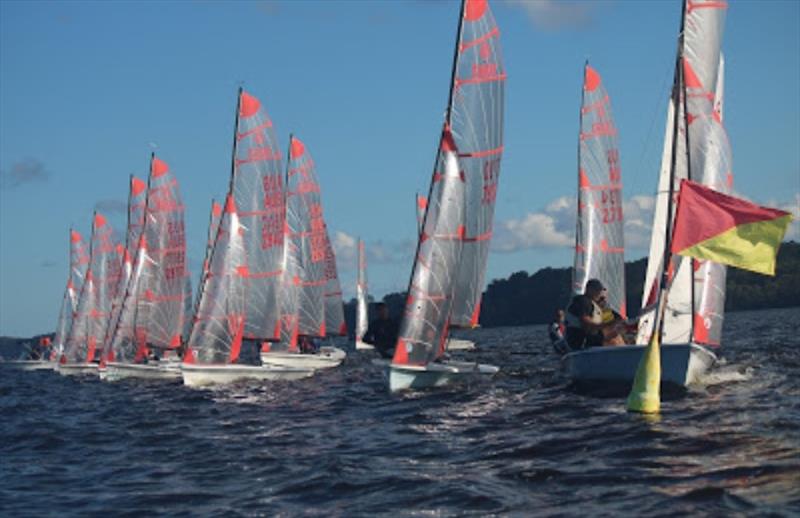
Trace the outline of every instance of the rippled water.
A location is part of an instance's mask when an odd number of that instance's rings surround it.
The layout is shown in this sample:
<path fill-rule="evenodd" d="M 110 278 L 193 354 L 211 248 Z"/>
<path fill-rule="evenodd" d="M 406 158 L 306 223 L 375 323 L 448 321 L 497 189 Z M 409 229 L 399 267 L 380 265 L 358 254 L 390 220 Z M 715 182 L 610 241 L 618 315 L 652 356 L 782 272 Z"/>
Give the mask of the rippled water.
<path fill-rule="evenodd" d="M 798 515 L 800 507 L 800 309 L 729 314 L 726 322 L 724 360 L 703 385 L 665 400 L 658 421 L 625 412 L 623 397 L 594 397 L 569 387 L 549 346 L 544 326 L 478 330 L 468 335 L 479 343 L 480 352 L 463 355 L 501 366 L 501 373 L 488 384 L 391 396 L 382 374 L 363 354 L 352 352 L 343 366 L 303 381 L 199 390 L 172 384 L 69 379 L 52 372 L 0 371 L 0 514 L 6 516 L 41 515 L 285 515 L 348 516 L 371 515 L 590 515 Z"/>

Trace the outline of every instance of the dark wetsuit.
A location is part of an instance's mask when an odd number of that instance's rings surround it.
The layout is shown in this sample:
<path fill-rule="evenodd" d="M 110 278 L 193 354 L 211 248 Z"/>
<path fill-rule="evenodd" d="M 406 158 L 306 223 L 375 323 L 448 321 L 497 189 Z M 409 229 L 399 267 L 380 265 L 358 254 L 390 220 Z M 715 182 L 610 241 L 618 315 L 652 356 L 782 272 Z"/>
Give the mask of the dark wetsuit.
<path fill-rule="evenodd" d="M 398 326 L 391 318 L 383 320 L 379 318 L 370 322 L 368 329 L 362 338 L 363 342 L 374 346 L 376 351 L 384 358 L 393 358 L 398 332 Z"/>
<path fill-rule="evenodd" d="M 576 295 L 572 300 L 567 309 L 567 315 L 566 340 L 571 349 L 576 350 L 582 349 L 588 347 L 603 346 L 603 335 L 601 331 L 593 333 L 587 333 L 583 328 L 580 317 L 587 316 L 594 320 L 599 324 L 602 320 L 601 314 L 598 314 L 599 309 L 587 295 Z"/>

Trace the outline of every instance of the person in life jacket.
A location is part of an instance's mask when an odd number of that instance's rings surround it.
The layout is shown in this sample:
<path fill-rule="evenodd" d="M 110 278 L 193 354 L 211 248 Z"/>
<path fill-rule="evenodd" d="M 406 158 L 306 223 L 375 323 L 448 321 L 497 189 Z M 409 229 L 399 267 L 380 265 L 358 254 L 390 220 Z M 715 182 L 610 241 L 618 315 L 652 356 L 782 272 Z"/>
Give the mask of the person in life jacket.
<path fill-rule="evenodd" d="M 583 294 L 574 296 L 567 309 L 566 318 L 566 337 L 567 343 L 571 349 L 578 350 L 590 347 L 601 346 L 613 337 L 618 334 L 621 321 L 611 313 L 604 318 L 604 308 L 606 304 L 606 289 L 598 279 L 590 279 L 586 284 Z"/>
<path fill-rule="evenodd" d="M 564 311 L 559 309 L 555 313 L 554 320 L 548 325 L 548 334 L 552 344 L 557 353 L 562 354 L 569 352 L 566 342 L 566 334 L 565 315 Z"/>

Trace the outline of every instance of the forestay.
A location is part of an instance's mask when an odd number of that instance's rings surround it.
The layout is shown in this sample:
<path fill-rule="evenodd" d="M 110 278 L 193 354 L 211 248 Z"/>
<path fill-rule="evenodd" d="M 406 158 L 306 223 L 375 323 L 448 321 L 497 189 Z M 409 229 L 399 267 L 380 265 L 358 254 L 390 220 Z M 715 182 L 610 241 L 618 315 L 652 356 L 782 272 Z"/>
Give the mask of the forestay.
<path fill-rule="evenodd" d="M 587 281 L 592 278 L 600 279 L 607 289 L 608 307 L 625 317 L 624 240 L 623 233 L 624 227 L 621 171 L 617 141 L 617 130 L 613 120 L 609 96 L 598 73 L 586 63 L 584 70 L 583 94 L 580 116 L 578 188 L 578 213 L 576 233 L 575 262 L 573 273 L 573 294 L 582 294 Z"/>
<path fill-rule="evenodd" d="M 488 256 L 503 146 L 504 93 L 506 75 L 502 60 L 499 30 L 486 0 L 466 0 L 463 4 L 447 116 L 446 120 L 459 153 L 459 162 L 464 173 L 466 193 L 465 224 L 466 232 L 457 283 L 452 319 L 453 326 L 478 326 L 481 299 Z"/>

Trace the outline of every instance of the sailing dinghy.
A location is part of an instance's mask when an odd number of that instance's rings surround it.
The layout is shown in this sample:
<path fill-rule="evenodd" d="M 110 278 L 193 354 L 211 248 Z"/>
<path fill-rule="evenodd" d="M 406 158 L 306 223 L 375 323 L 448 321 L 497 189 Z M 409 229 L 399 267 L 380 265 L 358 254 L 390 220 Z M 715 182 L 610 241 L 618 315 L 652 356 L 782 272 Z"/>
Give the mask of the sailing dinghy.
<path fill-rule="evenodd" d="M 633 381 L 640 359 L 653 331 L 659 280 L 664 267 L 663 259 L 674 216 L 674 199 L 681 180 L 685 178 L 692 179 L 724 193 L 730 192 L 732 182 L 730 145 L 722 122 L 723 66 L 720 52 L 725 13 L 728 3 L 715 0 L 684 1 L 673 87 L 668 110 L 664 144 L 641 316 L 635 345 L 596 348 L 566 355 L 566 367 L 572 379 L 629 383 Z M 714 348 L 719 345 L 723 318 L 725 283 L 725 266 L 675 255 L 666 268 L 670 279 L 661 342 L 661 382 L 683 387 L 699 381 L 717 360 Z"/>
<path fill-rule="evenodd" d="M 328 254 L 328 240 L 322 211 L 320 187 L 316 176 L 314 163 L 303 142 L 294 136 L 290 136 L 289 157 L 286 175 L 286 230 L 284 242 L 283 285 L 280 296 L 282 311 L 281 342 L 261 350 L 261 361 L 265 364 L 318 369 L 336 367 L 345 359 L 346 353 L 341 349 L 330 346 L 324 346 L 313 352 L 302 351 L 302 342 L 325 338 L 327 334 L 325 314 L 326 292 L 328 281 L 326 274 L 326 258 Z"/>
<path fill-rule="evenodd" d="M 142 226 L 133 237 L 139 236 L 132 270 L 126 284 L 119 316 L 110 334 L 107 363 L 107 379 L 111 381 L 129 377 L 151 379 L 181 379 L 180 364 L 176 351 L 180 346 L 186 317 L 186 280 L 188 276 L 184 220 L 184 207 L 179 191 L 178 183 L 167 163 L 151 154 Z"/>
<path fill-rule="evenodd" d="M 505 74 L 500 53 L 499 30 L 486 0 L 464 0 L 461 7 L 448 104 L 418 242 L 405 310 L 394 355 L 389 368 L 389 385 L 391 391 L 439 386 L 474 378 L 491 376 L 500 370 L 495 366 L 445 360 L 444 356 L 450 326 L 473 327 L 477 325 L 493 217 L 502 146 Z"/>
<path fill-rule="evenodd" d="M 99 353 L 105 335 L 112 303 L 121 273 L 121 262 L 111 226 L 102 214 L 94 212 L 88 266 L 79 297 L 76 314 L 67 339 L 64 354 L 60 357 L 57 369 L 62 375 L 75 375 L 96 374 L 98 369 Z"/>
<path fill-rule="evenodd" d="M 193 323 L 186 345 L 182 367 L 183 384 L 194 386 L 229 383 L 240 380 L 298 379 L 313 375 L 313 369 L 243 363 L 242 347 L 258 348 L 258 344 L 279 340 L 281 328 L 278 295 L 283 266 L 285 212 L 281 160 L 272 123 L 258 99 L 239 89 L 229 190 L 201 285 Z"/>
<path fill-rule="evenodd" d="M 358 243 L 357 270 L 356 299 L 356 315 L 355 348 L 358 350 L 374 350 L 373 346 L 362 341 L 363 336 L 365 335 L 369 327 L 368 314 L 368 283 L 366 267 L 366 256 L 364 242 L 359 238 Z"/>

